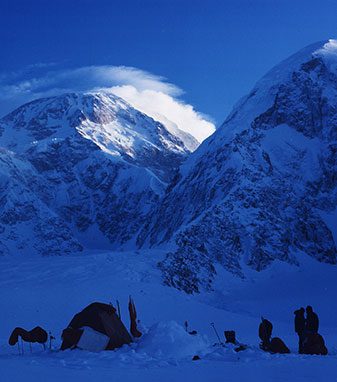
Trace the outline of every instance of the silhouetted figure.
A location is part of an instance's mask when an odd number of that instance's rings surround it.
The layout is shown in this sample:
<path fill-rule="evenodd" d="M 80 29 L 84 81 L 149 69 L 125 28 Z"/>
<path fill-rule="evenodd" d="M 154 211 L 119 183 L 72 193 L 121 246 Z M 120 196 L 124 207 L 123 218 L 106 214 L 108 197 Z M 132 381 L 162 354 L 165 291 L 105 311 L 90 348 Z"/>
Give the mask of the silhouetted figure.
<path fill-rule="evenodd" d="M 261 340 L 260 347 L 263 350 L 269 352 L 273 354 L 277 353 L 280 354 L 285 354 L 290 353 L 289 349 L 282 340 L 278 337 L 271 338 L 272 334 L 273 326 L 271 322 L 266 319 L 262 317 L 262 321 L 259 326 L 259 336 Z"/>
<path fill-rule="evenodd" d="M 327 355 L 328 351 L 325 345 L 324 339 L 323 338 L 320 334 L 316 333 L 308 333 L 305 340 L 303 348 L 303 354 L 318 355 Z"/>
<path fill-rule="evenodd" d="M 312 307 L 311 306 L 307 306 L 306 309 L 306 325 L 305 330 L 306 328 L 306 334 L 311 334 L 318 333 L 319 325 L 319 320 L 317 314 L 314 312 Z"/>
<path fill-rule="evenodd" d="M 269 349 L 268 349 L 270 353 L 285 354 L 289 354 L 290 352 L 289 348 L 287 347 L 283 341 L 279 337 L 275 337 L 273 338 L 272 338 L 269 345 Z"/>
<path fill-rule="evenodd" d="M 298 335 L 299 337 L 299 353 L 302 354 L 303 352 L 303 346 L 305 338 L 306 328 L 306 320 L 304 315 L 305 311 L 305 310 L 302 306 L 301 308 L 297 310 L 294 312 L 295 316 L 294 325 L 295 323 L 295 331 Z"/>
<path fill-rule="evenodd" d="M 303 354 L 327 355 L 328 353 L 323 337 L 318 333 L 319 325 L 319 320 L 317 314 L 313 310 L 312 306 L 306 306 L 306 318 L 305 339 L 303 345 Z"/>
<path fill-rule="evenodd" d="M 259 326 L 259 336 L 261 340 L 260 348 L 264 350 L 269 350 L 271 337 L 272 333 L 273 326 L 271 322 L 266 319 L 262 317 L 261 320 L 262 320 Z"/>

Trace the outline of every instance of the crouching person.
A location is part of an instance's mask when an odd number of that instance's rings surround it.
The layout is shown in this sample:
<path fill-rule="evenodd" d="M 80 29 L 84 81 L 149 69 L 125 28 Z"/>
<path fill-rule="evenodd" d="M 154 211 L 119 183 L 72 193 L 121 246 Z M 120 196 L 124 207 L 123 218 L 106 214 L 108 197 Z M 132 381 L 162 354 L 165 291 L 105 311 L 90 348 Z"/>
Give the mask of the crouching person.
<path fill-rule="evenodd" d="M 289 349 L 281 339 L 277 337 L 272 338 L 271 339 L 273 326 L 271 322 L 266 319 L 262 317 L 262 320 L 259 327 L 259 336 L 261 340 L 260 347 L 263 350 L 269 352 L 273 354 L 286 354 L 291 353 Z"/>
<path fill-rule="evenodd" d="M 320 334 L 316 333 L 308 333 L 304 342 L 303 349 L 303 354 L 318 355 L 327 355 L 328 351 L 325 345 L 324 339 L 323 338 Z"/>
<path fill-rule="evenodd" d="M 287 347 L 283 341 L 283 340 L 278 337 L 273 337 L 270 343 L 269 352 L 273 354 L 289 354 L 290 352 L 289 348 Z"/>

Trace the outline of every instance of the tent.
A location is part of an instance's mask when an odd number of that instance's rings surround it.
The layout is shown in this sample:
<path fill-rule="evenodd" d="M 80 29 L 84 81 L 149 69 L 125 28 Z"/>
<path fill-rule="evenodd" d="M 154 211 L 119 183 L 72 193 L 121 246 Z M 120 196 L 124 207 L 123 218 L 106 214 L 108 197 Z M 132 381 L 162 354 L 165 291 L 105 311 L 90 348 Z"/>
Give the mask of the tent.
<path fill-rule="evenodd" d="M 61 350 L 78 348 L 91 351 L 112 350 L 132 342 L 132 338 L 122 322 L 116 313 L 116 309 L 112 305 L 96 302 L 89 305 L 84 309 L 73 317 L 67 328 L 63 330 Z"/>

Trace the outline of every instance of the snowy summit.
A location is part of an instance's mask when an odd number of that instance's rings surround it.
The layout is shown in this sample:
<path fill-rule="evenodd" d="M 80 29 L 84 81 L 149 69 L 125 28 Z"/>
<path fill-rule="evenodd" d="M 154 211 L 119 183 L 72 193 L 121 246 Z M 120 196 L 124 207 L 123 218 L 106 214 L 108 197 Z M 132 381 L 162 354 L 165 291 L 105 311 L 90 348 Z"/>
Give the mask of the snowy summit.
<path fill-rule="evenodd" d="M 240 100 L 221 127 L 192 154 L 182 167 L 180 180 L 165 197 L 150 219 L 151 228 L 143 230 L 143 242 L 152 244 L 175 241 L 176 249 L 160 264 L 166 283 L 189 292 L 193 292 L 211 288 L 219 266 L 242 278 L 250 268 L 261 272 L 276 260 L 298 265 L 308 255 L 322 262 L 336 264 L 337 254 L 336 246 L 337 240 L 337 188 L 336 175 L 337 101 L 336 40 L 311 45 L 282 62 L 265 75 L 247 96 Z"/>
<path fill-rule="evenodd" d="M 108 248 L 134 241 L 134 236 L 143 222 L 144 217 L 157 201 L 185 158 L 199 144 L 192 136 L 177 129 L 172 130 L 135 109 L 119 97 L 105 93 L 90 93 L 82 94 L 73 93 L 37 100 L 24 105 L 0 120 L 0 139 L 1 145 L 0 160 L 1 200 L 0 223 L 1 229 L 0 254 L 31 255 L 37 253 L 42 255 L 65 254 L 93 247 Z"/>
<path fill-rule="evenodd" d="M 121 98 L 106 92 L 72 93 L 36 100 L 20 107 L 0 120 L 0 251 L 2 263 L 0 274 L 2 320 L 0 330 L 0 361 L 5 381 L 21 380 L 23 375 L 35 380 L 121 380 L 125 381 L 178 380 L 216 381 L 253 378 L 260 380 L 307 380 L 309 375 L 318 381 L 325 366 L 328 376 L 335 375 L 337 350 L 336 309 L 334 305 L 337 255 L 337 42 L 331 40 L 305 48 L 275 67 L 264 76 L 247 96 L 240 100 L 220 128 L 199 146 L 195 139 L 172 124 L 161 123 L 138 110 Z M 300 315 L 304 304 L 308 305 L 302 331 L 294 330 L 294 315 Z M 45 349 L 46 338 L 50 338 L 49 349 Z M 36 343 L 33 333 L 43 339 Z M 25 342 L 18 342 L 18 332 Z M 229 333 L 233 340 L 225 342 Z"/>

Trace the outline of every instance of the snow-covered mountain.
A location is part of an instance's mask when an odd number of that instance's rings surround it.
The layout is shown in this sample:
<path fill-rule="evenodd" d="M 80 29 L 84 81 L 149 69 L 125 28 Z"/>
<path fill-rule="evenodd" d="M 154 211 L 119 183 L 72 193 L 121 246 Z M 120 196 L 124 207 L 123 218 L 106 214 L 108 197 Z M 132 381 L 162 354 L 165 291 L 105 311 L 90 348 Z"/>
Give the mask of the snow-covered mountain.
<path fill-rule="evenodd" d="M 77 251 L 84 247 L 100 247 L 124 244 L 133 240 L 149 210 L 157 203 L 167 184 L 174 176 L 179 165 L 198 144 L 191 135 L 181 132 L 171 133 L 165 126 L 133 108 L 119 97 L 105 93 L 71 94 L 37 100 L 24 105 L 0 120 L 0 253 L 25 253 L 60 254 Z"/>
<path fill-rule="evenodd" d="M 295 264 L 308 255 L 320 261 L 333 264 L 337 263 L 337 106 L 337 41 L 331 41 L 311 45 L 278 65 L 259 81 L 250 94 L 239 102 L 222 126 L 185 160 L 198 145 L 194 138 L 172 126 L 165 126 L 133 108 L 119 97 L 106 93 L 69 94 L 34 101 L 21 107 L 0 120 L 0 253 L 25 253 L 60 254 L 78 251 L 82 248 L 120 248 L 164 244 L 174 248 L 159 265 L 166 283 L 189 292 L 210 289 L 218 270 L 225 269 L 240 277 L 250 270 L 263 270 L 275 260 Z"/>
<path fill-rule="evenodd" d="M 138 238 L 139 245 L 153 245 L 174 240 L 177 247 L 160 264 L 166 283 L 189 292 L 210 289 L 218 268 L 223 268 L 243 278 L 247 269 L 262 270 L 276 260 L 297 264 L 299 259 L 308 255 L 322 262 L 336 264 L 337 223 L 337 41 L 331 40 L 310 46 L 289 58 L 274 68 L 258 82 L 252 91 L 238 103 L 221 127 L 197 149 L 182 166 L 180 173 Z"/>

